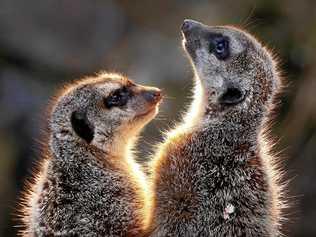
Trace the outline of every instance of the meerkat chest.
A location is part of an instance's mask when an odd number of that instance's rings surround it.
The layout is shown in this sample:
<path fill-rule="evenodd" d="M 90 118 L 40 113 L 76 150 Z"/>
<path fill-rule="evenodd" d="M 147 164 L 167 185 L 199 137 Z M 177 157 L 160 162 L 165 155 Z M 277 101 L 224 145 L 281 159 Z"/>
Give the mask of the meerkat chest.
<path fill-rule="evenodd" d="M 247 218 L 255 217 L 260 218 L 266 214 L 264 207 L 267 205 L 266 186 L 265 176 L 259 166 L 253 166 L 249 160 L 257 159 L 256 164 L 259 163 L 259 157 L 254 156 L 253 152 L 243 151 L 236 152 L 237 147 L 230 147 L 222 142 L 221 145 L 209 143 L 206 147 L 204 142 L 197 144 L 189 144 L 169 154 L 165 166 L 161 168 L 160 178 L 164 181 L 157 185 L 158 204 L 174 216 L 179 218 L 179 222 L 184 221 L 193 223 L 203 223 L 208 226 L 217 226 L 224 222 L 228 222 L 234 220 L 238 220 L 243 216 Z"/>

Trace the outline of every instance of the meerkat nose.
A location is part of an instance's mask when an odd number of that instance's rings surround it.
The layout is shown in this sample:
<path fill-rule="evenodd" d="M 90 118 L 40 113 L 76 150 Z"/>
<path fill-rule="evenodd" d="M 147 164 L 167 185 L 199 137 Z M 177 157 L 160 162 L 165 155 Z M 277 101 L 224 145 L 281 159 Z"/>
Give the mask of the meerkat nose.
<path fill-rule="evenodd" d="M 181 27 L 182 32 L 185 33 L 191 30 L 193 26 L 193 21 L 189 19 L 185 19 Z"/>
<path fill-rule="evenodd" d="M 145 99 L 146 100 L 151 103 L 156 103 L 162 99 L 162 94 L 161 90 L 157 89 L 151 89 L 153 90 L 145 91 L 143 95 Z"/>
<path fill-rule="evenodd" d="M 199 22 L 189 19 L 185 19 L 181 27 L 181 29 L 183 33 L 187 33 L 191 31 L 194 28 L 199 25 Z"/>

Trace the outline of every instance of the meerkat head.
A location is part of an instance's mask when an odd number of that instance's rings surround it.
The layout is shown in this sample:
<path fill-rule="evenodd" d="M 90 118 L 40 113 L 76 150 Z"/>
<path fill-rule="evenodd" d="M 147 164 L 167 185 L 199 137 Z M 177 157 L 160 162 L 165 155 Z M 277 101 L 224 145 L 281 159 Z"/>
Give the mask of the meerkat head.
<path fill-rule="evenodd" d="M 217 112 L 217 115 L 236 114 L 236 111 L 251 112 L 265 111 L 271 103 L 271 99 L 279 87 L 279 81 L 273 60 L 268 51 L 253 37 L 247 33 L 234 27 L 228 26 L 208 26 L 196 21 L 190 20 L 185 20 L 181 28 L 183 37 L 183 47 L 189 56 L 195 72 L 198 83 L 201 85 L 205 102 L 207 107 L 206 111 Z"/>
<path fill-rule="evenodd" d="M 50 123 L 53 136 L 67 141 L 74 140 L 80 141 L 97 147 L 104 150 L 112 150 L 114 145 L 118 149 L 122 149 L 121 145 L 126 144 L 130 138 L 137 135 L 140 131 L 150 120 L 154 118 L 158 110 L 158 105 L 162 97 L 159 89 L 151 87 L 147 87 L 135 84 L 130 80 L 120 75 L 114 74 L 102 74 L 94 78 L 89 78 L 79 81 L 62 91 L 62 95 L 58 97 L 52 113 L 51 123 Z"/>

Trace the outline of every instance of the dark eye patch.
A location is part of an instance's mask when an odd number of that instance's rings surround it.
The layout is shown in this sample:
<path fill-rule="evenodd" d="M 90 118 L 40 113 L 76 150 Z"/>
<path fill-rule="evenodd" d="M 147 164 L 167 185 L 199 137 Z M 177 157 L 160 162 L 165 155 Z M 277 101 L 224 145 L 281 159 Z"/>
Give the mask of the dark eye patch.
<path fill-rule="evenodd" d="M 230 55 L 229 38 L 220 34 L 214 34 L 210 35 L 209 49 L 210 53 L 212 53 L 220 60 L 226 60 Z"/>
<path fill-rule="evenodd" d="M 107 97 L 103 99 L 105 100 L 103 102 L 105 106 L 105 107 L 109 109 L 113 107 L 121 107 L 127 104 L 127 103 L 129 99 L 132 95 L 131 91 L 127 87 L 123 87 L 121 88 L 116 90 Z"/>

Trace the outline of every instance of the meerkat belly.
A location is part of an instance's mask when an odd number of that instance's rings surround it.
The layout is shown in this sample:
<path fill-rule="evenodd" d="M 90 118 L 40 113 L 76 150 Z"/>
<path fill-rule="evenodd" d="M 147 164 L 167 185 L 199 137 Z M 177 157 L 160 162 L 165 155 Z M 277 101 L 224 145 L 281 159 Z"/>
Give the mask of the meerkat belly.
<path fill-rule="evenodd" d="M 246 163 L 239 163 L 232 162 L 230 166 L 225 162 L 213 162 L 211 157 L 201 157 L 197 158 L 195 154 L 189 154 L 185 157 L 181 156 L 170 156 L 164 167 L 161 168 L 159 182 L 156 187 L 157 199 L 156 203 L 157 208 L 155 216 L 160 217 L 156 226 L 161 226 L 161 230 L 156 230 L 156 236 L 268 236 L 262 224 L 269 221 L 267 215 L 268 198 L 266 195 L 266 187 L 265 174 L 255 167 L 250 166 Z M 251 229 L 247 228 L 251 225 Z"/>

